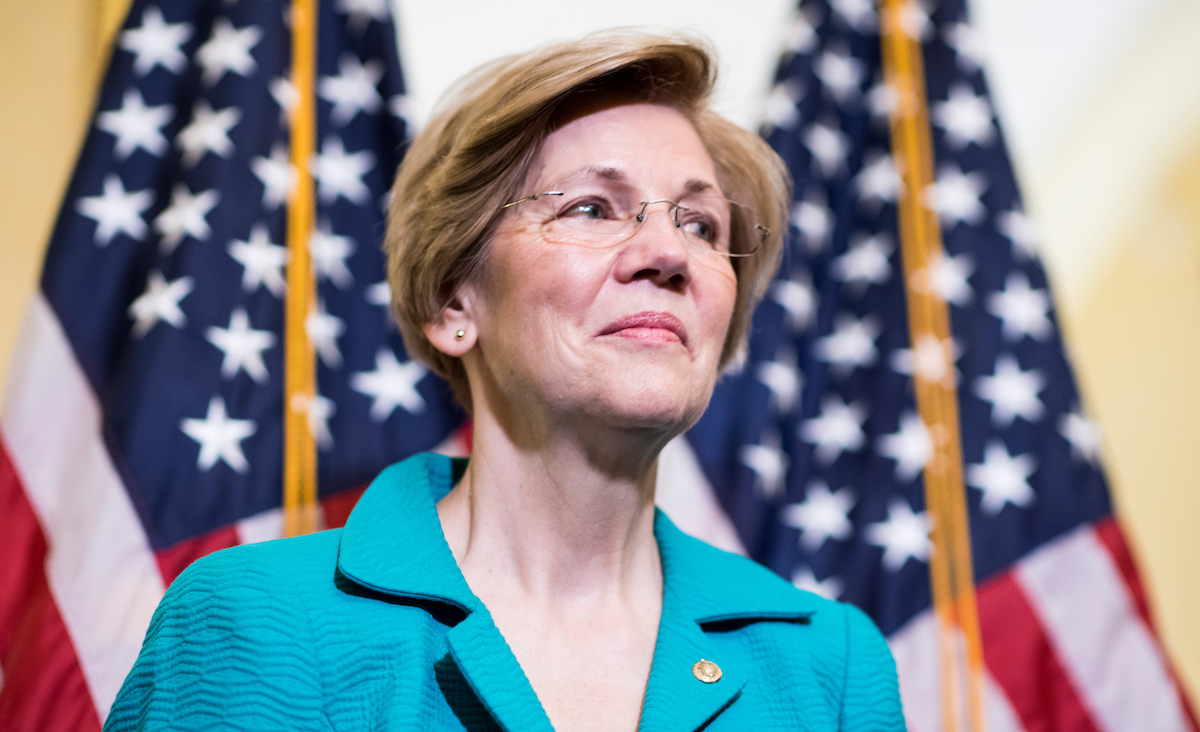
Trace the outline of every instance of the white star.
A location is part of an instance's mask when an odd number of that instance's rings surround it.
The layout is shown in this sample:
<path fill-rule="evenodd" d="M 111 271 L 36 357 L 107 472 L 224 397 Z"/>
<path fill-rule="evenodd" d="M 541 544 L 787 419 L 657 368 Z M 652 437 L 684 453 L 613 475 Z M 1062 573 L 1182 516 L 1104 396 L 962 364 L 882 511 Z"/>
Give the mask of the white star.
<path fill-rule="evenodd" d="M 802 375 L 796 364 L 794 355 L 790 353 L 781 358 L 777 356 L 775 360 L 759 362 L 756 372 L 757 379 L 769 388 L 775 401 L 776 407 L 780 413 L 789 413 L 794 406 L 801 391 L 802 385 Z"/>
<path fill-rule="evenodd" d="M 973 290 L 968 281 L 975 268 L 973 261 L 967 253 L 949 257 L 940 251 L 934 255 L 930 262 L 928 274 L 929 285 L 944 301 L 961 307 L 969 304 L 973 297 Z"/>
<path fill-rule="evenodd" d="M 127 192 L 117 174 L 111 173 L 105 177 L 103 195 L 88 197 L 81 197 L 76 204 L 76 211 L 98 222 L 93 241 L 99 246 L 107 246 L 118 232 L 123 232 L 133 239 L 140 239 L 145 233 L 147 227 L 140 214 L 152 205 L 154 197 L 152 190 Z"/>
<path fill-rule="evenodd" d="M 856 368 L 868 366 L 874 363 L 879 355 L 874 341 L 883 330 L 872 316 L 865 316 L 860 320 L 847 313 L 841 313 L 836 318 L 833 332 L 815 343 L 815 353 L 818 359 L 831 364 L 834 372 L 840 376 L 844 376 Z"/>
<path fill-rule="evenodd" d="M 929 11 L 920 3 L 910 0 L 898 9 L 896 18 L 902 30 L 911 38 L 921 41 L 927 40 L 932 26 L 929 16 Z"/>
<path fill-rule="evenodd" d="M 844 589 L 842 583 L 832 575 L 824 580 L 817 580 L 811 569 L 806 567 L 795 571 L 792 581 L 794 586 L 801 590 L 807 591 L 830 600 L 835 600 L 840 597 Z"/>
<path fill-rule="evenodd" d="M 945 130 L 947 140 L 952 148 L 960 150 L 972 143 L 982 146 L 988 144 L 994 139 L 996 131 L 992 121 L 993 113 L 990 105 L 986 97 L 976 95 L 970 86 L 963 84 L 957 84 L 950 89 L 947 101 L 935 103 L 932 110 L 932 118 L 934 123 Z"/>
<path fill-rule="evenodd" d="M 955 165 L 947 165 L 941 170 L 936 183 L 929 186 L 925 192 L 925 204 L 938 214 L 945 226 L 951 227 L 961 222 L 978 224 L 987 212 L 980 198 L 987 185 L 983 174 L 977 171 L 965 174 Z"/>
<path fill-rule="evenodd" d="M 391 292 L 387 281 L 385 280 L 369 286 L 364 289 L 364 297 L 368 303 L 383 307 L 389 307 L 391 303 Z"/>
<path fill-rule="evenodd" d="M 252 228 L 248 240 L 235 240 L 230 243 L 228 250 L 229 255 L 244 267 L 242 282 L 244 291 L 251 292 L 260 286 L 265 286 L 275 297 L 282 297 L 286 286 L 282 271 L 289 257 L 287 248 L 271 243 L 268 230 L 265 224 L 257 223 Z"/>
<path fill-rule="evenodd" d="M 765 122 L 775 127 L 783 129 L 792 129 L 800 118 L 797 104 L 803 93 L 802 87 L 795 80 L 789 80 L 774 85 L 766 102 L 764 116 Z"/>
<path fill-rule="evenodd" d="M 992 439 L 985 448 L 983 463 L 968 465 L 966 480 L 967 484 L 982 491 L 981 508 L 990 515 L 997 515 L 1008 502 L 1021 508 L 1027 505 L 1036 497 L 1026 479 L 1035 471 L 1035 460 L 1031 454 L 1013 457 L 1001 442 Z"/>
<path fill-rule="evenodd" d="M 1086 418 L 1077 407 L 1074 411 L 1061 415 L 1058 426 L 1060 434 L 1071 444 L 1072 455 L 1093 464 L 1097 464 L 1102 437 L 1098 423 Z"/>
<path fill-rule="evenodd" d="M 298 174 L 295 168 L 290 165 L 287 149 L 281 144 L 274 144 L 270 157 L 256 156 L 251 161 L 251 170 L 264 186 L 262 205 L 269 210 L 273 210 L 285 202 L 293 189 L 298 179 Z"/>
<path fill-rule="evenodd" d="M 808 328 L 815 314 L 816 302 L 811 284 L 806 275 L 801 275 L 794 279 L 779 280 L 772 285 L 770 292 L 771 299 L 777 303 L 785 310 L 791 329 L 798 331 Z"/>
<path fill-rule="evenodd" d="M 925 562 L 929 560 L 932 550 L 932 544 L 929 538 L 930 524 L 926 512 L 915 514 L 903 499 L 895 498 L 888 505 L 888 518 L 884 521 L 871 524 L 866 527 L 867 540 L 873 544 L 884 548 L 883 563 L 887 570 L 894 571 L 901 569 L 910 558 Z"/>
<path fill-rule="evenodd" d="M 837 395 L 827 395 L 823 402 L 821 414 L 813 419 L 807 420 L 801 425 L 801 438 L 815 445 L 815 455 L 821 463 L 827 465 L 833 463 L 843 451 L 857 451 L 863 444 L 865 437 L 861 427 L 866 418 L 866 410 L 857 403 L 848 405 Z"/>
<path fill-rule="evenodd" d="M 807 53 L 815 48 L 818 37 L 812 21 L 806 12 L 800 11 L 795 14 L 792 24 L 789 29 L 785 41 L 785 47 L 788 52 L 795 54 Z"/>
<path fill-rule="evenodd" d="M 227 73 L 231 72 L 247 78 L 258 68 L 250 50 L 262 39 L 262 30 L 256 26 L 234 28 L 227 18 L 219 17 L 213 24 L 211 37 L 198 49 L 196 56 L 200 65 L 204 67 L 201 81 L 210 86 L 215 84 Z"/>
<path fill-rule="evenodd" d="M 376 423 L 383 423 L 399 405 L 412 415 L 425 411 L 426 403 L 417 390 L 417 385 L 429 372 L 418 360 L 399 362 L 391 350 L 381 347 L 376 354 L 376 367 L 374 371 L 356 373 L 351 376 L 350 383 L 353 389 L 374 399 L 369 417 Z"/>
<path fill-rule="evenodd" d="M 294 85 L 286 77 L 277 77 L 270 82 L 269 91 L 272 97 L 281 109 L 281 118 L 287 119 L 295 108 L 299 101 L 299 95 Z"/>
<path fill-rule="evenodd" d="M 192 121 L 180 131 L 176 141 L 184 152 L 182 158 L 185 165 L 194 167 L 207 152 L 212 152 L 223 158 L 227 158 L 236 150 L 228 135 L 230 130 L 240 121 L 242 114 L 238 107 L 232 106 L 215 112 L 207 101 L 199 100 L 194 107 Z"/>
<path fill-rule="evenodd" d="M 350 16 L 348 26 L 351 30 L 359 31 L 366 27 L 372 20 L 385 21 L 389 20 L 389 13 L 388 0 L 338 0 L 337 11 Z"/>
<path fill-rule="evenodd" d="M 152 271 L 149 276 L 146 290 L 129 306 L 128 313 L 135 321 L 133 332 L 136 338 L 144 337 L 160 320 L 181 329 L 186 323 L 186 318 L 179 306 L 179 302 L 194 289 L 194 280 L 186 275 L 168 283 L 159 271 Z"/>
<path fill-rule="evenodd" d="M 862 200 L 877 205 L 884 202 L 896 202 L 902 186 L 902 180 L 891 155 L 880 155 L 867 162 L 856 178 L 855 182 Z"/>
<path fill-rule="evenodd" d="M 814 195 L 794 204 L 791 213 L 791 221 L 803 235 L 809 251 L 815 253 L 824 247 L 832 231 L 833 225 L 833 215 L 824 201 Z"/>
<path fill-rule="evenodd" d="M 336 411 L 336 404 L 331 400 L 317 393 L 309 404 L 308 413 L 308 420 L 310 431 L 314 437 L 319 448 L 327 451 L 333 447 L 333 438 L 329 428 L 328 421 Z"/>
<path fill-rule="evenodd" d="M 407 124 L 415 126 L 414 118 L 415 108 L 408 96 L 403 94 L 396 94 L 389 98 L 388 103 L 388 107 L 389 113 L 405 122 Z"/>
<path fill-rule="evenodd" d="M 877 23 L 873 0 L 831 0 L 832 8 L 842 20 L 848 25 L 861 33 L 869 33 L 876 30 Z"/>
<path fill-rule="evenodd" d="M 753 471 L 758 479 L 758 483 L 765 498 L 772 499 L 779 495 L 783 489 L 790 460 L 787 454 L 780 449 L 778 435 L 764 435 L 762 444 L 751 444 L 743 445 L 740 452 L 741 462 Z"/>
<path fill-rule="evenodd" d="M 1002 320 L 1002 332 L 1007 340 L 1015 342 L 1027 335 L 1036 340 L 1046 340 L 1052 333 L 1052 326 L 1048 318 L 1051 299 L 1045 290 L 1031 290 L 1027 277 L 1019 272 L 1013 272 L 1007 277 L 1004 290 L 990 295 L 988 301 L 988 311 Z"/>
<path fill-rule="evenodd" d="M 886 118 L 899 107 L 900 93 L 895 87 L 885 82 L 879 81 L 867 92 L 867 102 L 871 115 L 878 118 Z"/>
<path fill-rule="evenodd" d="M 958 64 L 969 70 L 979 69 L 982 64 L 985 56 L 982 36 L 967 24 L 959 23 L 952 26 L 946 31 L 945 38 L 947 44 L 955 51 Z"/>
<path fill-rule="evenodd" d="M 306 319 L 305 325 L 308 336 L 323 363 L 330 368 L 339 368 L 343 360 L 336 340 L 345 332 L 345 324 L 343 320 L 326 312 L 323 300 L 319 300 L 316 307 Z"/>
<path fill-rule="evenodd" d="M 355 251 L 355 241 L 350 237 L 333 234 L 329 223 L 325 222 L 313 231 L 310 241 L 310 251 L 314 273 L 318 279 L 329 279 L 340 289 L 347 289 L 353 285 L 353 276 L 346 266 L 345 259 Z"/>
<path fill-rule="evenodd" d="M 816 481 L 808 485 L 803 502 L 787 505 L 782 517 L 783 523 L 800 530 L 799 542 L 809 552 L 817 551 L 829 538 L 844 540 L 851 535 L 853 527 L 848 515 L 855 502 L 853 494 L 848 487 L 832 493 L 824 482 Z"/>
<path fill-rule="evenodd" d="M 139 76 L 144 76 L 157 65 L 173 73 L 178 73 L 187 67 L 187 58 L 180 48 L 192 35 L 192 27 L 190 23 L 166 24 L 160 9 L 156 6 L 150 6 L 142 13 L 142 26 L 124 31 L 121 35 L 120 47 L 135 54 L 134 69 Z"/>
<path fill-rule="evenodd" d="M 814 69 L 815 74 L 830 91 L 839 104 L 844 103 L 853 98 L 857 97 L 860 92 L 859 87 L 865 75 L 863 63 L 848 54 L 826 50 L 819 58 Z"/>
<path fill-rule="evenodd" d="M 860 238 L 850 246 L 847 252 L 833 261 L 831 268 L 834 279 L 845 282 L 861 290 L 872 284 L 879 284 L 887 281 L 892 273 L 889 258 L 894 248 L 887 234 L 880 234 Z"/>
<path fill-rule="evenodd" d="M 931 334 L 919 337 L 913 349 L 896 349 L 889 358 L 892 369 L 899 373 L 917 377 L 933 383 L 946 382 L 951 385 L 957 384 L 957 374 L 950 368 L 960 354 L 954 344 L 949 340 L 940 340 Z"/>
<path fill-rule="evenodd" d="M 993 376 L 981 376 L 976 380 L 975 392 L 980 398 L 992 403 L 992 422 L 998 426 L 1007 427 L 1017 415 L 1030 422 L 1039 421 L 1045 408 L 1037 395 L 1046 385 L 1046 378 L 1035 369 L 1021 371 L 1017 362 L 1011 355 L 1003 354 L 998 357 Z"/>
<path fill-rule="evenodd" d="M 1040 236 L 1037 225 L 1033 220 L 1018 209 L 1000 213 L 997 217 L 997 228 L 1013 243 L 1013 250 L 1021 259 L 1030 260 L 1036 258 L 1040 240 Z"/>
<path fill-rule="evenodd" d="M 173 189 L 171 204 L 155 218 L 154 229 L 162 235 L 161 248 L 164 253 L 171 253 L 185 236 L 190 235 L 201 242 L 212 233 L 206 219 L 207 214 L 217 205 L 220 193 L 216 190 L 208 190 L 194 196 L 184 183 L 180 183 Z"/>
<path fill-rule="evenodd" d="M 925 466 L 933 455 L 933 444 L 929 431 L 920 417 L 914 412 L 909 411 L 903 415 L 897 432 L 881 436 L 878 449 L 880 454 L 897 461 L 895 473 L 898 481 L 905 482 L 913 480 Z"/>
<path fill-rule="evenodd" d="M 205 419 L 192 419 L 186 418 L 181 421 L 181 431 L 201 445 L 196 467 L 204 471 L 211 469 L 219 460 L 223 461 L 238 473 L 245 473 L 249 466 L 241 446 L 241 441 L 254 434 L 257 426 L 253 420 L 242 420 L 228 418 L 223 398 L 215 395 L 210 401 Z"/>
<path fill-rule="evenodd" d="M 344 54 L 339 62 L 339 75 L 323 77 L 319 83 L 319 95 L 334 105 L 331 114 L 332 120 L 341 127 L 353 119 L 361 111 L 372 115 L 382 107 L 382 98 L 376 87 L 383 76 L 383 67 L 375 60 L 368 61 L 365 65 L 353 55 Z"/>
<path fill-rule="evenodd" d="M 97 116 L 96 127 L 113 135 L 116 139 L 114 150 L 115 157 L 120 160 L 128 158 L 136 149 L 140 148 L 155 156 L 160 156 L 168 149 L 168 142 L 160 129 L 169 122 L 174 115 L 174 108 L 170 105 L 147 107 L 138 88 L 131 88 L 124 93 L 122 106 L 118 109 L 102 112 Z"/>
<path fill-rule="evenodd" d="M 369 197 L 369 190 L 362 180 L 362 176 L 376 165 L 374 155 L 368 150 L 347 154 L 339 137 L 329 137 L 324 142 L 321 153 L 313 160 L 313 172 L 319 183 L 319 195 L 322 202 L 330 203 L 340 196 L 355 204 L 364 204 Z"/>
<path fill-rule="evenodd" d="M 263 361 L 263 351 L 276 343 L 276 336 L 270 331 L 252 329 L 247 311 L 240 306 L 232 312 L 228 329 L 221 329 L 214 326 L 207 329 L 206 338 L 225 354 L 220 372 L 224 378 L 233 378 L 239 370 L 244 370 L 255 382 L 264 383 L 270 377 Z"/>
<path fill-rule="evenodd" d="M 809 127 L 804 137 L 804 142 L 812 154 L 824 176 L 828 177 L 833 175 L 843 167 L 850 145 L 847 137 L 839 128 L 822 124 L 815 124 Z"/>

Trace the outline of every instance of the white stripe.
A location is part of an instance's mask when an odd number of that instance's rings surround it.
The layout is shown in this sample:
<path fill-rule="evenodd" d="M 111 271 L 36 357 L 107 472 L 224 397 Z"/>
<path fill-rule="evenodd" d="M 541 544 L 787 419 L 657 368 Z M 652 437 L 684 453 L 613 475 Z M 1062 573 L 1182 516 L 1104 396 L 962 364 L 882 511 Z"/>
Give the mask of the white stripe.
<path fill-rule="evenodd" d="M 924 611 L 887 639 L 896 662 L 903 707 L 909 732 L 942 732 L 942 718 L 936 622 L 932 611 Z M 989 732 L 1025 732 L 1003 691 L 985 669 L 984 680 L 985 729 Z"/>
<path fill-rule="evenodd" d="M 239 544 L 249 544 L 273 540 L 281 538 L 284 533 L 284 515 L 282 509 L 276 508 L 267 510 L 238 521 L 235 526 Z M 323 524 L 323 511 L 318 511 L 318 523 Z"/>
<path fill-rule="evenodd" d="M 52 310 L 40 293 L 32 299 L 23 322 L 0 415 L 0 431 L 48 542 L 46 569 L 48 583 L 72 641 L 100 720 L 104 720 L 118 691 L 139 652 L 151 616 L 164 590 L 158 567 L 139 520 L 102 440 L 100 407 Z"/>
<path fill-rule="evenodd" d="M 1156 642 L 1135 611 L 1127 589 L 1109 555 L 1089 525 L 1052 542 L 1022 561 L 1014 575 L 1036 611 L 1058 656 L 1100 728 L 1108 732 L 1177 732 L 1187 729 L 1179 697 L 1161 657 Z"/>
<path fill-rule="evenodd" d="M 656 489 L 656 503 L 679 529 L 716 547 L 745 556 L 746 551 L 728 517 L 720 505 L 689 444 L 682 435 L 669 442 L 659 456 Z"/>

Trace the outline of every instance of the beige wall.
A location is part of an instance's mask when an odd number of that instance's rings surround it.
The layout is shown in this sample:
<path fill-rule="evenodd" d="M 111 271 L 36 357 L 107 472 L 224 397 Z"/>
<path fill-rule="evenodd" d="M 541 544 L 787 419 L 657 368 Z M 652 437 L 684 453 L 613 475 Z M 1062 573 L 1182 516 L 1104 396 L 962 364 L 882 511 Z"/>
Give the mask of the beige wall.
<path fill-rule="evenodd" d="M 1057 291 L 1069 345 L 1088 405 L 1107 435 L 1106 458 L 1118 507 L 1143 567 L 1168 646 L 1193 690 L 1200 689 L 1200 626 L 1192 621 L 1200 606 L 1200 532 L 1193 527 L 1200 517 L 1200 382 L 1196 375 L 1200 362 L 1200 87 L 1192 77 L 1200 62 L 1200 5 L 1186 0 L 1156 2 L 1146 18 L 1094 76 L 1101 80 L 1056 122 L 1060 132 L 1030 153 L 1018 138 L 1013 146 L 1029 206 L 1045 227 L 1045 259 Z M 5 373 L 22 308 L 34 287 L 42 253 L 90 111 L 95 78 L 104 63 L 101 39 L 119 21 L 126 0 L 0 0 L 0 381 Z M 972 0 L 984 20 L 1021 4 L 1007 0 Z M 406 36 L 428 36 L 415 14 L 404 30 Z M 1025 34 L 1036 20 L 1017 18 L 1012 27 Z M 431 99 L 438 91 L 413 78 Z M 1024 3 L 1032 12 L 1046 3 Z M 1077 0 L 1080 12 L 1090 4 Z"/>

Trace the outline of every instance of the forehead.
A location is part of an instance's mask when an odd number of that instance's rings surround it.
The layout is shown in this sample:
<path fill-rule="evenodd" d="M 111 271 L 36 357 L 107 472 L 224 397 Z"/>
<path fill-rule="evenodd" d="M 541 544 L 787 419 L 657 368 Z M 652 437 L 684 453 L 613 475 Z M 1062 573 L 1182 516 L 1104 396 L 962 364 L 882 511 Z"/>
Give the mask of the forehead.
<path fill-rule="evenodd" d="M 646 103 L 626 103 L 611 105 L 573 117 L 550 133 L 542 145 L 530 175 L 537 184 L 546 185 L 592 170 L 609 170 L 645 191 L 667 195 L 701 180 L 717 187 L 714 164 L 692 123 L 679 111 L 670 107 Z"/>

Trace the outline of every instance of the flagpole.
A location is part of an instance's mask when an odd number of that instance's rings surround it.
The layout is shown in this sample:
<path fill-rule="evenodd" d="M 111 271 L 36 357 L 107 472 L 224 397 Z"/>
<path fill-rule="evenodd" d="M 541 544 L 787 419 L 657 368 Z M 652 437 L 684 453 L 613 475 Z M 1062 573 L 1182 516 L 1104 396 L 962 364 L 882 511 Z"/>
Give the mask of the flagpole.
<path fill-rule="evenodd" d="M 308 161 L 315 152 L 315 111 L 314 92 L 317 0 L 293 0 L 291 9 L 292 53 L 291 80 L 296 93 L 296 103 L 291 113 L 290 163 L 297 175 L 296 184 L 289 195 L 287 213 L 287 291 L 285 321 L 284 502 L 285 535 L 293 536 L 316 531 L 316 449 L 314 433 L 310 426 L 310 415 L 315 395 L 315 353 L 306 328 L 306 321 L 313 309 L 315 286 L 308 248 L 315 217 L 314 185 Z"/>
<path fill-rule="evenodd" d="M 903 183 L 898 212 L 911 347 L 914 355 L 914 384 L 918 411 L 930 434 L 934 452 L 923 473 L 933 547 L 930 570 L 934 609 L 938 628 L 939 663 L 943 729 L 950 732 L 983 730 L 983 659 L 974 585 L 969 524 L 965 507 L 956 380 L 948 306 L 928 275 L 943 253 L 939 219 L 923 199 L 933 182 L 933 153 L 926 104 L 924 71 L 919 40 L 906 30 L 903 13 L 909 0 L 881 0 L 882 59 L 886 80 L 895 98 L 890 113 L 891 146 Z M 966 705 L 963 709 L 964 684 Z"/>

